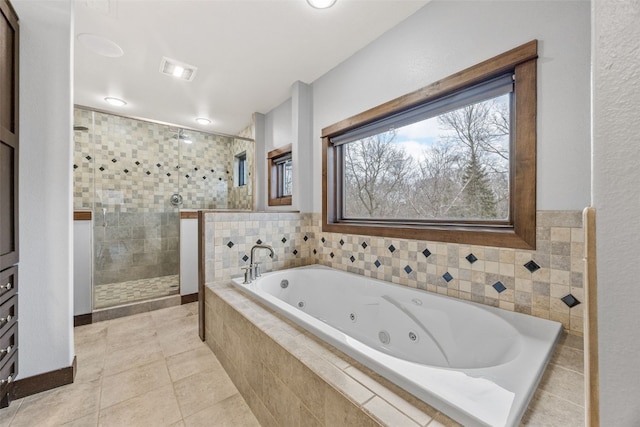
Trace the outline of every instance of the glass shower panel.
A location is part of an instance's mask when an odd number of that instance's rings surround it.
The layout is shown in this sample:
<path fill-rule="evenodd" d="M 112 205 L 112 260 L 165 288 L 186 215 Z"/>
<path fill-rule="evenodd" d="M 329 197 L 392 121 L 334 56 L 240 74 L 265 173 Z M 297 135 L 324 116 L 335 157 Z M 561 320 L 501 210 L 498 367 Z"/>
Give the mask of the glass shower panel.
<path fill-rule="evenodd" d="M 179 148 L 180 154 L 179 175 L 179 193 L 182 197 L 182 209 L 196 210 L 201 209 L 226 209 L 228 205 L 228 192 L 230 173 L 228 150 L 230 138 L 226 136 L 209 134 L 191 130 L 175 130 L 177 135 L 179 131 Z"/>
<path fill-rule="evenodd" d="M 244 138 L 212 134 L 76 108 L 74 112 L 74 210 L 93 210 L 93 309 L 99 309 L 179 293 L 179 236 L 180 210 L 221 209 L 253 209 L 253 174 L 255 159 L 254 141 Z M 234 160 L 239 156 L 246 156 L 246 182 L 242 185 L 235 179 Z"/>
<path fill-rule="evenodd" d="M 170 196 L 178 186 L 178 178 L 175 168 L 179 153 L 177 145 L 166 142 L 167 126 L 97 112 L 93 112 L 94 168 L 94 310 L 179 293 L 179 212 L 170 203 Z"/>

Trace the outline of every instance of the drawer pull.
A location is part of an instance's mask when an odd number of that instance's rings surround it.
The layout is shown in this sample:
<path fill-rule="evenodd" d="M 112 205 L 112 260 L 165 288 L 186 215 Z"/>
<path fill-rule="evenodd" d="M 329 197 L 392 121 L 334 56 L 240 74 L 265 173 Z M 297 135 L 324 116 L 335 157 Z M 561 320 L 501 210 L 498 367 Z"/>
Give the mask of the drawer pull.
<path fill-rule="evenodd" d="M 6 315 L 8 316 L 4 318 L 0 318 L 0 325 L 2 325 L 6 323 L 10 322 L 13 317 L 10 315 Z"/>
<path fill-rule="evenodd" d="M 10 353 L 12 349 L 12 348 L 11 344 L 4 349 L 0 349 L 0 355 L 4 355 Z"/>
<path fill-rule="evenodd" d="M 8 379 L 4 379 L 0 380 L 0 386 L 11 383 L 13 380 L 13 374 L 10 375 L 6 378 Z"/>
<path fill-rule="evenodd" d="M 12 287 L 12 283 L 10 282 L 5 285 L 0 285 L 0 291 L 6 291 L 11 289 Z"/>

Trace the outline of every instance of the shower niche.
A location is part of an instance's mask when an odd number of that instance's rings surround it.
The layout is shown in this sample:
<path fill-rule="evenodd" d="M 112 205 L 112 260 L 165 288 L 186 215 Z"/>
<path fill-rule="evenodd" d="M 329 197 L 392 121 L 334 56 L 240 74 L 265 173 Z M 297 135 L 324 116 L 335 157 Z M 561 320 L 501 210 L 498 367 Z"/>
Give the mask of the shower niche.
<path fill-rule="evenodd" d="M 254 141 L 245 138 L 214 134 L 157 123 L 113 115 L 76 107 L 74 115 L 74 211 L 91 211 L 92 225 L 91 247 L 92 253 L 91 280 L 92 310 L 118 306 L 180 293 L 180 216 L 185 211 L 208 209 L 251 210 L 253 205 L 253 177 Z M 246 153 L 247 179 L 239 186 L 234 162 L 237 156 Z"/>

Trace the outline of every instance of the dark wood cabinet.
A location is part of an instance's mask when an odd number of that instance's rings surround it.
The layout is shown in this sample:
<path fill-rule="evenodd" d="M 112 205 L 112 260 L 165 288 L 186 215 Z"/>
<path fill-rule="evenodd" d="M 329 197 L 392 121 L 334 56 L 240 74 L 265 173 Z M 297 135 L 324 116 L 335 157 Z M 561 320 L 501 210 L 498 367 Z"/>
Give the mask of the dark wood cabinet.
<path fill-rule="evenodd" d="M 18 18 L 8 0 L 0 0 L 0 97 L 0 407 L 5 407 L 10 403 L 13 381 L 18 373 L 18 246 L 18 154 L 19 150 L 18 125 L 18 65 L 19 41 Z"/>

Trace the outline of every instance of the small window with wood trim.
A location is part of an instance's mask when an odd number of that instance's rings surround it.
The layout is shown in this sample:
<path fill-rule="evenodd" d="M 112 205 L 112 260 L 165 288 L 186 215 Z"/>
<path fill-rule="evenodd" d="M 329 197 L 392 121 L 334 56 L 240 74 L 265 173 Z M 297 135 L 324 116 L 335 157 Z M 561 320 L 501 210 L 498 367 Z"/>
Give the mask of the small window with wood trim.
<path fill-rule="evenodd" d="M 535 248 L 536 128 L 536 75 L 537 41 L 533 41 L 418 90 L 323 129 L 324 152 L 323 161 L 323 231 L 519 248 Z"/>
<path fill-rule="evenodd" d="M 269 195 L 268 206 L 292 205 L 293 174 L 292 152 L 292 146 L 290 145 L 268 152 L 268 177 Z"/>

